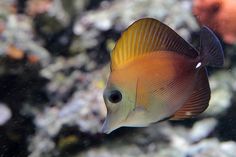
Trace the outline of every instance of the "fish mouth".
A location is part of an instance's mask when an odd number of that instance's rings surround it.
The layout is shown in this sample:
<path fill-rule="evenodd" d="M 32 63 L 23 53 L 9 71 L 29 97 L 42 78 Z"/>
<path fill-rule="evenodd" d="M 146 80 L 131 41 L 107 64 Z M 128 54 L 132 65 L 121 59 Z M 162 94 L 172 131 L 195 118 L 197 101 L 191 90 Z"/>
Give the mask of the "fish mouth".
<path fill-rule="evenodd" d="M 101 129 L 101 132 L 107 134 L 109 134 L 113 131 L 121 127 L 121 125 L 119 124 L 115 124 L 117 125 L 112 124 L 112 122 L 110 116 L 107 116 L 105 120 Z"/>
<path fill-rule="evenodd" d="M 109 128 L 109 122 L 107 121 L 109 121 L 107 117 L 104 122 L 102 127 L 101 132 L 107 134 L 111 133 L 110 129 Z"/>

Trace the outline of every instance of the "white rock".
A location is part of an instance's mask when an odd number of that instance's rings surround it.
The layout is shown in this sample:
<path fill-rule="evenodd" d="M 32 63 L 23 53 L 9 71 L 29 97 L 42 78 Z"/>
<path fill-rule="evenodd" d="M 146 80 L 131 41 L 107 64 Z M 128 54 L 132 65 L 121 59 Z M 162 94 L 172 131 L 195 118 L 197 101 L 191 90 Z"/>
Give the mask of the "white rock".
<path fill-rule="evenodd" d="M 195 142 L 200 140 L 206 137 L 213 131 L 217 124 L 217 121 L 215 119 L 211 118 L 207 119 L 205 119 L 195 123 L 193 127 L 190 132 L 190 138 L 191 142 Z"/>
<path fill-rule="evenodd" d="M 12 115 L 11 111 L 8 107 L 8 106 L 2 103 L 0 103 L 0 126 L 3 125 L 10 119 Z"/>
<path fill-rule="evenodd" d="M 223 142 L 221 145 L 221 150 L 226 154 L 227 154 L 228 157 L 235 157 L 236 155 L 236 143 L 232 141 L 227 141 L 229 142 Z"/>

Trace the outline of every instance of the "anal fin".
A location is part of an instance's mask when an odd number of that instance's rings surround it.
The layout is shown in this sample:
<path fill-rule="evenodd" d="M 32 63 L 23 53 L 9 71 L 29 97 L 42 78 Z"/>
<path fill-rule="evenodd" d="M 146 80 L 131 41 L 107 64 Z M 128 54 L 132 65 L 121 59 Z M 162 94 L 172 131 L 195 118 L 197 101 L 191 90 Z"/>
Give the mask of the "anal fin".
<path fill-rule="evenodd" d="M 196 116 L 204 111 L 208 106 L 208 105 L 210 98 L 210 89 L 207 74 L 207 72 L 205 68 L 202 68 L 199 72 L 195 87 L 192 94 L 182 107 L 178 110 L 170 120 L 177 120 L 195 117 Z"/>

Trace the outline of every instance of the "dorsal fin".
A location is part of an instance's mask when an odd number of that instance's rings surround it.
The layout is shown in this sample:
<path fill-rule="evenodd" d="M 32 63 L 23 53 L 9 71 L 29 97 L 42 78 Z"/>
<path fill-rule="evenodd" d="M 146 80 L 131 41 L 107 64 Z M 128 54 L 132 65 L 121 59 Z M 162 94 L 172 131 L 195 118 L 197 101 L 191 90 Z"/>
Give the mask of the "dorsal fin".
<path fill-rule="evenodd" d="M 188 43 L 174 31 L 166 25 L 155 19 L 149 18 L 145 18 L 139 20 L 135 22 L 125 30 L 120 38 L 117 43 L 111 54 L 111 69 L 113 70 L 117 68 L 128 62 L 133 60 L 137 57 L 150 53 L 161 51 L 170 51 L 185 55 L 189 57 L 194 58 L 198 56 L 198 52 Z"/>

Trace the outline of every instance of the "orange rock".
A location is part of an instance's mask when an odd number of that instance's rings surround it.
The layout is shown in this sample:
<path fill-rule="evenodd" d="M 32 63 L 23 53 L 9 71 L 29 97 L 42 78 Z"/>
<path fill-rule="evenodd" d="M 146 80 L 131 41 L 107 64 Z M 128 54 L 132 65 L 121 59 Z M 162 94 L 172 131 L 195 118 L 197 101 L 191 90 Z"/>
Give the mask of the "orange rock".
<path fill-rule="evenodd" d="M 28 62 L 32 64 L 38 63 L 40 59 L 39 57 L 33 54 L 28 54 L 27 56 L 22 50 L 16 47 L 12 44 L 11 43 L 8 47 L 7 52 L 6 51 L 7 56 L 11 58 L 11 59 L 18 60 L 22 60 L 25 56 L 26 55 L 27 59 Z"/>
<path fill-rule="evenodd" d="M 27 13 L 31 16 L 35 16 L 39 14 L 41 14 L 48 11 L 50 8 L 52 4 L 53 0 L 30 0 L 32 1 L 28 1 L 27 6 Z"/>
<path fill-rule="evenodd" d="M 5 29 L 5 23 L 4 22 L 0 20 L 0 34 L 2 34 L 2 33 Z"/>
<path fill-rule="evenodd" d="M 196 17 L 198 21 L 201 25 L 205 25 L 209 27 L 219 34 L 227 44 L 235 44 L 236 42 L 236 0 L 194 0 L 193 3 L 193 13 Z"/>
<path fill-rule="evenodd" d="M 9 7 L 9 11 L 13 14 L 17 14 L 17 5 L 15 1 L 15 3 L 13 2 Z"/>
<path fill-rule="evenodd" d="M 9 45 L 6 54 L 7 52 L 7 55 L 11 58 L 16 60 L 20 60 L 23 59 L 24 55 L 24 52 L 21 50 L 17 48 L 13 45 Z"/>
<path fill-rule="evenodd" d="M 39 61 L 39 57 L 35 55 L 28 55 L 27 57 L 29 62 L 33 64 L 37 63 Z"/>

